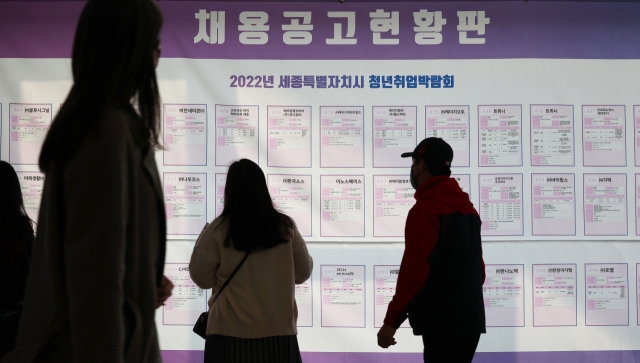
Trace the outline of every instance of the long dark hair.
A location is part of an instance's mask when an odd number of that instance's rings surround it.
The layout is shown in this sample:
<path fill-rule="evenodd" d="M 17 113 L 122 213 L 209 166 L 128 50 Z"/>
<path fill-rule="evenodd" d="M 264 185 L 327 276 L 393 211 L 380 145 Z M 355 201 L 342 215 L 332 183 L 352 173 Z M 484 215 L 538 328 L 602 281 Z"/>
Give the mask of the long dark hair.
<path fill-rule="evenodd" d="M 131 102 L 137 102 L 139 114 L 144 127 L 149 133 L 149 143 L 154 147 L 159 147 L 159 129 L 160 102 L 156 77 L 153 50 L 158 47 L 158 37 L 162 22 L 162 16 L 158 7 L 150 0 L 89 0 L 82 11 L 76 31 L 72 56 L 72 70 L 74 83 L 58 114 L 52 124 L 45 141 L 40 155 L 39 164 L 41 170 L 46 173 L 52 161 L 63 164 L 76 152 L 85 136 L 99 121 L 108 108 L 120 105 L 131 107 Z"/>
<path fill-rule="evenodd" d="M 228 219 L 228 229 L 224 243 L 225 247 L 233 247 L 237 250 L 247 252 L 270 248 L 289 241 L 290 228 L 294 226 L 293 220 L 275 209 L 269 193 L 264 173 L 258 165 L 249 159 L 242 159 L 231 164 L 228 171 L 224 196 L 224 207 L 221 217 Z"/>
<path fill-rule="evenodd" d="M 0 249 L 4 253 L 13 258 L 21 252 L 21 244 L 34 234 L 33 222 L 28 216 L 24 207 L 23 198 L 18 177 L 13 167 L 8 163 L 4 161 L 0 161 L 0 240 L 3 244 Z"/>

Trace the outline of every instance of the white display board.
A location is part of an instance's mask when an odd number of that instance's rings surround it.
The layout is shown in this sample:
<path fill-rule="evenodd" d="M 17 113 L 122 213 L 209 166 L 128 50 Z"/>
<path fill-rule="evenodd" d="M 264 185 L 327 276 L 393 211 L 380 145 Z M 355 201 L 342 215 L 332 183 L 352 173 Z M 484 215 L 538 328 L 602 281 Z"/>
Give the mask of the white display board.
<path fill-rule="evenodd" d="M 168 217 L 167 275 L 180 283 L 172 302 L 157 312 L 157 325 L 166 362 L 179 362 L 170 352 L 201 352 L 205 342 L 191 332 L 192 321 L 209 297 L 193 286 L 186 269 L 197 233 L 222 212 L 228 164 L 243 157 L 254 161 L 263 169 L 274 206 L 294 219 L 315 261 L 312 279 L 296 288 L 300 347 L 307 362 L 333 361 L 333 353 L 353 354 L 353 362 L 372 362 L 370 354 L 380 353 L 375 336 L 393 294 L 403 251 L 404 218 L 415 201 L 409 179 L 411 160 L 399 157 L 427 136 L 443 137 L 454 149 L 452 173 L 483 219 L 482 234 L 487 276 L 483 288 L 488 330 L 477 347 L 487 360 L 502 362 L 490 352 L 535 352 L 544 361 L 543 352 L 564 351 L 579 352 L 640 350 L 640 322 L 640 246 L 636 242 L 640 235 L 640 136 L 640 55 L 623 56 L 618 49 L 632 49 L 628 34 L 611 34 L 626 41 L 611 49 L 599 37 L 594 48 L 576 55 L 571 43 L 542 47 L 531 34 L 556 34 L 582 45 L 594 36 L 589 25 L 611 10 L 612 18 L 599 26 L 615 29 L 616 23 L 636 24 L 625 16 L 640 11 L 636 4 L 523 4 L 508 3 L 502 11 L 489 3 L 425 3 L 327 4 L 234 4 L 164 1 L 166 23 L 162 41 L 168 40 L 157 70 L 162 101 L 162 138 L 165 149 L 157 152 Z M 0 77 L 0 105 L 0 158 L 11 162 L 19 174 L 29 216 L 35 217 L 44 179 L 36 165 L 42 141 L 72 82 L 69 59 L 59 56 L 9 56 L 0 48 Z M 389 362 L 420 359 L 422 341 L 402 325 Z M 573 38 L 560 29 L 544 30 L 559 22 L 541 21 L 553 13 L 579 17 L 584 34 Z M 268 14 L 266 22 L 271 28 L 252 35 L 236 26 L 243 10 Z M 290 19 L 282 11 L 311 11 L 314 17 Z M 226 16 L 226 34 L 209 27 Z M 311 29 L 286 30 L 292 21 Z M 516 29 L 521 25 L 528 29 L 520 40 Z M 395 11 L 401 29 L 394 34 Z M 250 40 L 267 42 L 250 46 L 241 42 Z M 290 45 L 291 39 L 312 43 Z"/>

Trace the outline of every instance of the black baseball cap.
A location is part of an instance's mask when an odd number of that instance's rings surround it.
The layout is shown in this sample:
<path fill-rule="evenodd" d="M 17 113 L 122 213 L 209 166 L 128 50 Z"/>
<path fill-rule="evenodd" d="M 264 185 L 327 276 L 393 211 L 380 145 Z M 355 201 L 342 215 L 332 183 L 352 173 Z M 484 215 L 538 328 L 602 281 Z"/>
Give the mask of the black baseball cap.
<path fill-rule="evenodd" d="M 433 137 L 429 137 L 421 141 L 416 147 L 413 152 L 409 152 L 401 154 L 402 158 L 410 157 L 423 160 L 426 164 L 427 168 L 432 175 L 437 175 L 450 174 L 450 169 L 454 154 L 453 155 L 453 150 L 449 144 L 441 138 Z"/>

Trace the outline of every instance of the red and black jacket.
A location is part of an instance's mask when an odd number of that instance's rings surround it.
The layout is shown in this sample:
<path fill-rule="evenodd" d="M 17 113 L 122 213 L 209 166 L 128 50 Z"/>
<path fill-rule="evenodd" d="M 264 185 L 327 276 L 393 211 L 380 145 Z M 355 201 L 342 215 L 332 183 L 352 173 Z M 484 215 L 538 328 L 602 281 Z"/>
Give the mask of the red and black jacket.
<path fill-rule="evenodd" d="M 408 317 L 415 335 L 436 334 L 459 334 L 486 333 L 482 287 L 485 277 L 480 234 L 480 219 L 467 194 L 462 191 L 456 180 L 446 176 L 435 176 L 422 183 L 415 194 L 416 203 L 408 215 L 405 228 L 405 252 L 401 263 L 395 295 L 389 305 L 384 323 L 397 329 Z"/>

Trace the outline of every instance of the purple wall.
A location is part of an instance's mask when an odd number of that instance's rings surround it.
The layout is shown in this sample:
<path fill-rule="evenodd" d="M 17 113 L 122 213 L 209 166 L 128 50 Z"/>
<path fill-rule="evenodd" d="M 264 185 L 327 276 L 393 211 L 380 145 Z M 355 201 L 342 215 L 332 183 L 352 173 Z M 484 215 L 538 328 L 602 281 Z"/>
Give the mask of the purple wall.
<path fill-rule="evenodd" d="M 282 2 L 276 3 L 252 2 L 161 1 L 165 16 L 165 24 L 162 35 L 163 57 L 209 59 L 494 59 L 517 58 L 592 59 L 640 59 L 640 3 L 632 2 L 527 2 L 504 1 L 440 2 L 420 3 L 412 2 L 358 3 Z M 12 2 L 0 2 L 0 58 L 69 58 L 75 25 L 83 4 L 79 2 L 22 3 Z M 447 23 L 442 30 L 443 42 L 438 45 L 416 45 L 415 39 L 413 12 L 425 8 L 431 11 L 442 11 Z M 399 45 L 374 45 L 372 32 L 369 28 L 369 12 L 379 9 L 400 12 Z M 244 45 L 239 42 L 239 14 L 243 11 L 266 11 L 269 15 L 269 42 L 264 45 Z M 486 43 L 481 45 L 459 44 L 457 26 L 458 22 L 457 11 L 485 11 L 491 22 L 486 28 Z M 291 21 L 283 17 L 283 11 L 312 11 L 313 41 L 308 45 L 287 45 L 283 43 L 281 26 Z M 198 22 L 194 15 L 201 9 L 208 11 L 226 11 L 225 44 L 192 43 L 198 31 Z M 356 45 L 327 45 L 325 39 L 333 37 L 333 23 L 343 21 L 327 18 L 327 11 L 356 11 Z"/>

